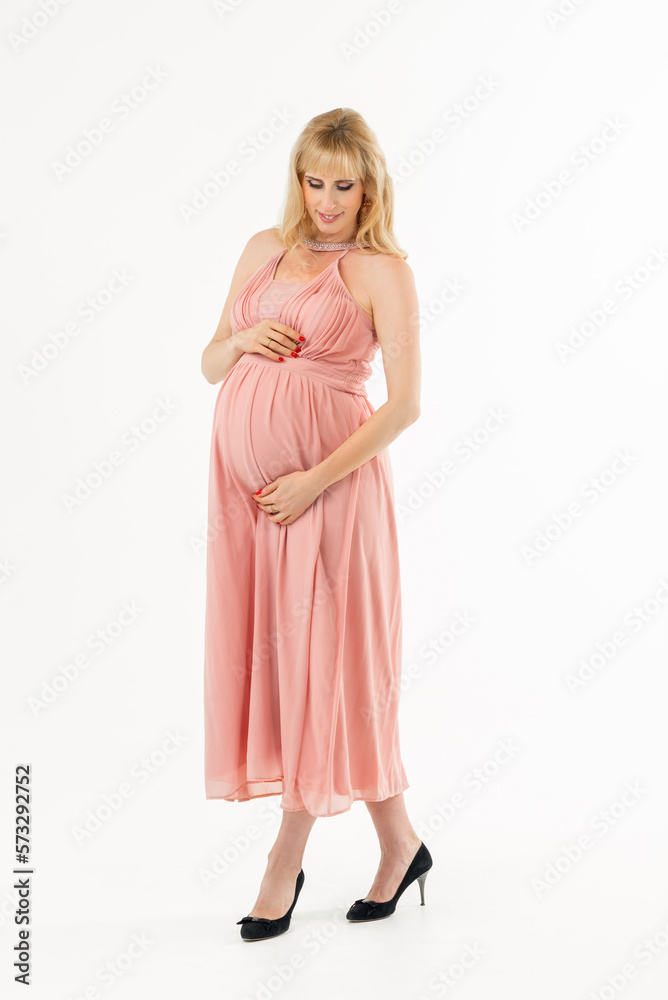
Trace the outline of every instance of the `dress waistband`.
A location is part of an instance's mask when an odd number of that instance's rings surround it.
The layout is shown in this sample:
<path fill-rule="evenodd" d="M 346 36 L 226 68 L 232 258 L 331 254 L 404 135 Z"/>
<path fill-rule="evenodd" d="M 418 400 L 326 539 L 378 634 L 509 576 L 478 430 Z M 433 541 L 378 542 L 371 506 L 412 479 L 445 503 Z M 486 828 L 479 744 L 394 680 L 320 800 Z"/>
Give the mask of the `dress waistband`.
<path fill-rule="evenodd" d="M 318 361 L 304 357 L 284 357 L 283 363 L 256 352 L 246 352 L 237 360 L 236 365 L 253 363 L 270 365 L 274 367 L 280 366 L 281 370 L 294 373 L 318 380 L 333 388 L 367 398 L 367 392 L 364 384 L 371 371 L 369 364 L 358 362 L 350 373 L 341 373 L 335 366 L 328 362 Z"/>

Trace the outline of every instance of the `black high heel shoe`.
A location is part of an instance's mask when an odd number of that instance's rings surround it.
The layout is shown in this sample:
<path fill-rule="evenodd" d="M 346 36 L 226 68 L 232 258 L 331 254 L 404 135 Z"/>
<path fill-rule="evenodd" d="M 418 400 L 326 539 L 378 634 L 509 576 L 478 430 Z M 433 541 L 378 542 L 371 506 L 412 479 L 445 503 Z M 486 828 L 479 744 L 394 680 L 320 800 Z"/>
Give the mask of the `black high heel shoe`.
<path fill-rule="evenodd" d="M 433 866 L 433 860 L 425 844 L 423 842 L 414 857 L 394 896 L 388 901 L 379 903 L 366 898 L 356 900 L 351 906 L 346 915 L 347 919 L 353 922 L 357 922 L 381 919 L 389 916 L 395 912 L 397 901 L 408 886 L 417 879 L 420 888 L 421 900 L 420 905 L 424 905 L 424 884 L 428 870 Z"/>
<path fill-rule="evenodd" d="M 297 876 L 295 893 L 293 901 L 286 914 L 279 918 L 274 919 L 252 916 L 246 916 L 236 923 L 242 925 L 240 932 L 242 938 L 247 941 L 264 939 L 277 936 L 287 931 L 290 925 L 291 916 L 305 879 L 303 868 Z"/>

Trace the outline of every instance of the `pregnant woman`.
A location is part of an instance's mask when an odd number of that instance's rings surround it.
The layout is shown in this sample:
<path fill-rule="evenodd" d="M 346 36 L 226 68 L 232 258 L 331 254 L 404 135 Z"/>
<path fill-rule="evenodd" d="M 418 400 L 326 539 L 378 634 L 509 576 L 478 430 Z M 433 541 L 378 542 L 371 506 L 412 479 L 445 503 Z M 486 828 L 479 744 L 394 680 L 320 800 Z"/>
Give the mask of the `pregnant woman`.
<path fill-rule="evenodd" d="M 343 813 L 357 800 L 365 801 L 379 838 L 382 859 L 367 896 L 356 900 L 346 915 L 353 922 L 390 916 L 402 891 L 417 878 L 424 903 L 424 880 L 433 860 L 408 819 L 402 792 L 409 786 L 400 755 L 398 711 L 401 671 L 401 594 L 392 473 L 387 446 L 419 416 L 419 317 L 413 274 L 392 233 L 393 189 L 377 139 L 362 117 L 351 109 L 336 109 L 309 121 L 291 150 L 288 192 L 281 225 L 252 235 L 239 259 L 218 328 L 202 355 L 202 372 L 211 385 L 222 381 L 215 405 L 210 460 L 204 686 L 205 797 L 239 801 L 281 793 L 282 821 L 254 907 L 240 922 L 244 941 L 272 937 L 287 930 L 304 878 L 301 859 L 315 818 Z M 375 411 L 364 387 L 380 345 L 388 399 Z"/>

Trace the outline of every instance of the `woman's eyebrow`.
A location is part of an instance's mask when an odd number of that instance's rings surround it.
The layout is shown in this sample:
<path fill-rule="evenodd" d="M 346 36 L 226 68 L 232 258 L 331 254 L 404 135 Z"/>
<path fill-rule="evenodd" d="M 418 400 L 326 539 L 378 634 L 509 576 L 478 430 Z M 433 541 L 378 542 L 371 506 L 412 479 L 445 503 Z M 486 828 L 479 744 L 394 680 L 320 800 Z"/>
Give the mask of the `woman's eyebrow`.
<path fill-rule="evenodd" d="M 337 179 L 336 183 L 353 181 L 357 178 L 345 178 L 343 179 Z M 317 180 L 322 180 L 322 178 L 317 177 L 313 175 L 305 174 L 305 177 L 310 179 Z"/>

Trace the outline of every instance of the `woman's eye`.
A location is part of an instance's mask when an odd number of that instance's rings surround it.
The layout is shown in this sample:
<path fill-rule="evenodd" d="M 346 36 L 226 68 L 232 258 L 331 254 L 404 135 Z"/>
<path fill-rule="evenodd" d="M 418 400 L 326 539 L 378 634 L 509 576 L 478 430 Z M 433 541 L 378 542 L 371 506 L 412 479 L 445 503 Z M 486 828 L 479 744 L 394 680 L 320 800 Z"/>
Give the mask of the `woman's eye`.
<path fill-rule="evenodd" d="M 322 188 L 322 184 L 315 184 L 309 180 L 308 183 L 311 188 L 318 189 Z M 351 189 L 352 185 L 352 184 L 346 186 L 339 186 L 339 191 L 347 191 Z"/>

